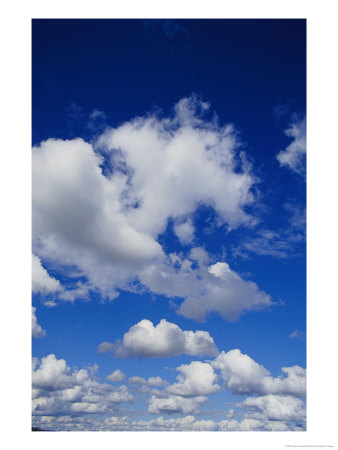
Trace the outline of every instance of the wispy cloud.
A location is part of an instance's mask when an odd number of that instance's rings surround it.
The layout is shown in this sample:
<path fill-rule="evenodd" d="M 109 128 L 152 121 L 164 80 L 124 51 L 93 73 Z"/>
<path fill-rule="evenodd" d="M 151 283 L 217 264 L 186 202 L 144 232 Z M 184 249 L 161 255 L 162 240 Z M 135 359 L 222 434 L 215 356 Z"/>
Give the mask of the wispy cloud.
<path fill-rule="evenodd" d="M 296 339 L 305 340 L 305 333 L 303 331 L 295 330 L 289 334 L 289 337 L 292 339 Z"/>
<path fill-rule="evenodd" d="M 276 157 L 281 165 L 287 167 L 298 174 L 305 175 L 306 147 L 306 119 L 304 118 L 301 120 L 293 122 L 287 130 L 285 130 L 285 134 L 293 140 L 285 149 L 278 153 Z"/>
<path fill-rule="evenodd" d="M 288 214 L 286 225 L 282 227 L 273 229 L 258 227 L 258 229 L 252 231 L 252 236 L 245 238 L 239 245 L 232 248 L 232 253 L 235 258 L 249 258 L 251 254 L 269 256 L 284 259 L 297 256 L 300 250 L 300 246 L 304 244 L 305 240 L 306 216 L 306 210 L 297 204 L 285 203 L 283 206 Z"/>

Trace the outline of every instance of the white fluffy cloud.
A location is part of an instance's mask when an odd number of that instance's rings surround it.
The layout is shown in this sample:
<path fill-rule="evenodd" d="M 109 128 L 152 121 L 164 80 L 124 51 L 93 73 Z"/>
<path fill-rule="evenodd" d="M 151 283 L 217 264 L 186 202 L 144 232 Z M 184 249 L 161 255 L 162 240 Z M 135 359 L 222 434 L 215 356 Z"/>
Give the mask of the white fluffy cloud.
<path fill-rule="evenodd" d="M 180 413 L 187 414 L 195 412 L 207 401 L 207 397 L 203 396 L 199 396 L 190 398 L 183 397 L 181 396 L 172 395 L 163 398 L 159 398 L 155 396 L 152 396 L 149 401 L 148 412 L 151 414 L 165 414 Z"/>
<path fill-rule="evenodd" d="M 286 147 L 286 149 L 277 154 L 277 158 L 279 162 L 282 166 L 286 166 L 297 173 L 304 174 L 305 170 L 306 139 L 306 122 L 305 117 L 303 120 L 294 122 L 285 132 L 288 137 L 292 138 L 292 142 Z"/>
<path fill-rule="evenodd" d="M 302 423 L 305 421 L 306 412 L 304 403 L 301 399 L 290 396 L 272 395 L 268 395 L 257 397 L 250 397 L 235 406 L 246 409 L 250 412 L 248 417 L 260 420 L 287 421 Z"/>
<path fill-rule="evenodd" d="M 42 337 L 46 335 L 46 331 L 42 329 L 42 327 L 38 324 L 36 316 L 36 308 L 34 307 L 32 307 L 32 335 L 34 338 L 38 338 Z"/>
<path fill-rule="evenodd" d="M 212 366 L 216 369 L 220 370 L 225 384 L 226 388 L 230 389 L 232 393 L 241 395 L 256 394 L 267 394 L 290 395 L 294 396 L 305 397 L 306 393 L 306 370 L 298 366 L 288 367 L 281 368 L 283 375 L 275 378 L 270 375 L 269 371 L 236 348 L 226 353 L 222 351 L 215 360 L 211 362 Z"/>
<path fill-rule="evenodd" d="M 177 377 L 178 382 L 171 385 L 166 388 L 167 393 L 183 396 L 201 396 L 210 394 L 220 390 L 220 386 L 216 383 L 217 379 L 217 376 L 214 371 L 212 366 L 208 363 L 198 361 L 194 361 L 189 364 L 184 364 L 176 368 L 180 373 Z"/>
<path fill-rule="evenodd" d="M 188 259 L 178 268 L 164 252 L 157 239 L 166 229 L 169 219 L 173 224 L 175 233 L 183 244 L 190 245 L 194 238 L 193 212 L 202 204 L 215 208 L 218 225 L 227 225 L 229 229 L 248 223 L 252 220 L 246 209 L 254 200 L 251 190 L 255 180 L 248 166 L 238 152 L 239 143 L 232 125 L 220 126 L 216 120 L 204 120 L 203 115 L 209 106 L 193 96 L 181 100 L 175 107 L 173 117 L 161 119 L 153 115 L 137 118 L 114 129 L 109 129 L 99 138 L 95 148 L 81 139 L 67 141 L 50 139 L 33 148 L 33 246 L 39 258 L 67 267 L 67 273 L 76 266 L 77 274 L 87 276 L 88 282 L 59 294 L 59 298 L 70 301 L 88 296 L 91 289 L 98 289 L 105 298 L 114 299 L 120 290 L 135 290 L 134 282 L 138 280 L 150 291 L 170 297 L 174 296 L 186 298 L 178 313 L 202 321 L 207 312 L 214 310 L 226 318 L 235 319 L 243 312 L 268 307 L 272 300 L 253 283 L 243 280 L 232 271 L 217 279 L 204 267 L 186 273 L 193 262 Z M 56 280 L 49 282 L 49 289 L 55 290 L 59 287 Z M 203 270 L 203 284 L 207 290 L 202 289 L 200 277 Z"/>
<path fill-rule="evenodd" d="M 107 296 L 115 285 L 126 281 L 126 268 L 133 268 L 134 274 L 136 268 L 162 254 L 161 246 L 149 236 L 137 230 L 127 222 L 120 199 L 128 178 L 119 172 L 112 179 L 104 176 L 100 167 L 103 159 L 95 153 L 92 146 L 79 139 L 68 141 L 50 139 L 33 148 L 33 185 L 32 189 L 33 199 L 33 242 L 42 258 L 46 257 L 65 265 L 75 265 L 88 277 L 92 285 L 100 288 Z"/>
<path fill-rule="evenodd" d="M 40 258 L 33 254 L 32 257 L 32 288 L 33 292 L 40 292 L 45 294 L 62 290 L 60 282 L 54 278 L 49 275 L 46 269 L 42 266 Z"/>
<path fill-rule="evenodd" d="M 108 381 L 117 382 L 123 381 L 126 377 L 124 373 L 120 370 L 115 370 L 114 372 L 106 376 L 106 378 Z"/>
<path fill-rule="evenodd" d="M 159 376 L 153 377 L 149 377 L 147 380 L 142 377 L 136 376 L 129 378 L 129 382 L 133 384 L 138 385 L 156 387 L 164 386 L 168 384 L 168 382 L 164 380 L 160 377 Z"/>
<path fill-rule="evenodd" d="M 199 321 L 203 321 L 208 313 L 216 312 L 228 320 L 235 320 L 246 311 L 255 311 L 269 307 L 273 304 L 269 295 L 259 289 L 254 282 L 246 281 L 233 271 L 226 262 L 219 262 L 210 265 L 210 256 L 201 248 L 193 248 L 188 257 L 184 258 L 176 254 L 169 254 L 170 262 L 150 265 L 140 274 L 140 279 L 152 292 L 171 297 L 183 297 L 184 299 L 177 312 L 186 317 Z"/>
<path fill-rule="evenodd" d="M 92 379 L 88 370 L 84 369 L 71 371 L 70 367 L 68 367 L 65 360 L 56 358 L 54 354 L 50 354 L 39 361 L 35 359 L 33 362 L 32 384 L 33 388 L 33 415 L 65 415 L 106 413 L 115 409 L 118 404 L 131 401 L 133 398 L 129 393 L 125 385 L 115 388 L 108 384 L 102 384 Z"/>
<path fill-rule="evenodd" d="M 176 106 L 174 117 L 160 120 L 154 116 L 140 117 L 115 129 L 108 130 L 98 143 L 112 152 L 113 166 L 122 165 L 130 170 L 131 184 L 128 190 L 129 204 L 138 204 L 138 208 L 128 208 L 127 213 L 129 221 L 139 230 L 155 236 L 165 230 L 168 218 L 180 218 L 189 215 L 202 203 L 213 206 L 224 223 L 235 226 L 247 221 L 248 217 L 243 208 L 254 200 L 250 191 L 254 181 L 247 168 L 239 167 L 235 153 L 237 143 L 234 128 L 229 125 L 221 128 L 215 121 L 211 122 L 204 121 L 198 114 L 201 103 L 195 96 L 181 100 Z"/>
<path fill-rule="evenodd" d="M 106 342 L 100 344 L 98 348 L 99 353 L 103 353 L 115 349 L 115 357 L 130 357 L 134 356 L 145 357 L 167 357 L 181 354 L 194 355 L 216 355 L 218 352 L 212 337 L 205 331 L 182 331 L 176 324 L 168 322 L 163 318 L 156 327 L 151 321 L 144 319 L 130 328 L 128 332 L 124 334 L 123 339 L 114 344 Z"/>
<path fill-rule="evenodd" d="M 151 396 L 148 407 L 148 412 L 152 414 L 166 414 L 179 413 L 188 414 L 196 412 L 208 399 L 207 395 L 214 393 L 220 390 L 220 386 L 216 383 L 217 377 L 212 367 L 209 363 L 205 363 L 197 361 L 194 361 L 187 365 L 184 364 L 176 368 L 180 373 L 177 377 L 177 382 L 166 387 L 164 391 L 158 391 Z M 137 376 L 133 378 L 140 384 L 142 379 L 136 380 Z"/>

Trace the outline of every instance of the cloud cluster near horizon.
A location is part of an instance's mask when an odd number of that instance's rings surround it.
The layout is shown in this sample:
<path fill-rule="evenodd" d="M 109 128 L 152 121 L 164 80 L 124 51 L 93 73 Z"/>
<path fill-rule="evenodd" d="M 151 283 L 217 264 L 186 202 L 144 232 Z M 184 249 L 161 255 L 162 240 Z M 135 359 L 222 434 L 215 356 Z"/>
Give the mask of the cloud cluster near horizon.
<path fill-rule="evenodd" d="M 232 408 L 224 411 L 222 415 L 230 418 L 219 422 L 210 421 L 208 426 L 205 422 L 206 429 L 235 431 L 248 430 L 287 430 L 305 427 L 305 405 L 301 398 L 305 396 L 305 370 L 297 366 L 282 368 L 283 376 L 272 377 L 266 369 L 247 355 L 241 353 L 238 349 L 222 352 L 212 361 L 195 361 L 177 366 L 178 375 L 175 383 L 170 383 L 158 376 L 152 376 L 147 379 L 137 376 L 129 377 L 128 382 L 134 391 L 132 396 L 126 383 L 115 387 L 106 383 L 101 383 L 92 378 L 98 369 L 97 365 L 89 369 L 71 370 L 64 359 L 57 359 L 52 353 L 41 360 L 33 358 L 33 416 L 57 416 L 61 422 L 66 417 L 72 417 L 71 421 L 77 422 L 76 418 L 84 414 L 93 416 L 93 424 L 99 429 L 107 425 L 105 421 L 98 419 L 97 414 L 120 414 L 120 404 L 130 402 L 137 399 L 139 395 L 143 396 L 148 407 L 148 415 L 199 414 L 203 412 L 202 408 L 210 396 L 222 390 L 230 389 L 233 394 L 247 397 L 241 402 L 232 404 Z M 117 369 L 105 379 L 114 383 L 125 383 L 126 375 Z M 137 423 L 130 424 L 125 417 L 123 428 L 132 430 Z M 144 421 L 142 426 L 146 429 L 154 425 L 152 421 Z M 235 410 L 238 418 L 234 420 Z M 185 419 L 177 418 L 179 422 Z M 242 414 L 242 421 L 238 420 Z M 222 379 L 224 384 L 219 384 Z"/>
<path fill-rule="evenodd" d="M 57 359 L 53 353 L 41 359 L 33 358 L 32 390 L 33 398 L 33 415 L 68 415 L 105 413 L 115 410 L 118 404 L 132 401 L 133 397 L 124 385 L 116 388 L 109 384 L 99 383 L 92 378 L 89 370 L 85 369 L 76 370 L 72 371 L 64 359 Z"/>

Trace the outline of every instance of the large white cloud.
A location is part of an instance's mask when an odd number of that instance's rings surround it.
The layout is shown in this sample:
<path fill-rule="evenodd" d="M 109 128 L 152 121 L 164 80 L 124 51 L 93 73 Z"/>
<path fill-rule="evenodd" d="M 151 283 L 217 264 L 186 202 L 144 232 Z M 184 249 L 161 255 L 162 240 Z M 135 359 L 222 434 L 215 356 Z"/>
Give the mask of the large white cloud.
<path fill-rule="evenodd" d="M 75 265 L 88 277 L 93 286 L 99 287 L 107 296 L 116 284 L 126 281 L 126 267 L 134 269 L 162 254 L 161 246 L 147 235 L 138 231 L 128 223 L 121 204 L 120 198 L 128 180 L 121 172 L 110 178 L 104 176 L 100 167 L 102 160 L 94 151 L 92 146 L 79 139 L 68 141 L 49 139 L 38 147 L 34 147 L 32 160 L 33 164 L 33 235 L 34 245 L 42 258 L 49 258 L 65 265 Z"/>
<path fill-rule="evenodd" d="M 220 261 L 214 264 L 210 264 L 210 256 L 201 248 L 193 248 L 188 256 L 184 258 L 176 254 L 170 254 L 167 263 L 150 264 L 140 275 L 140 280 L 153 292 L 170 297 L 183 297 L 184 299 L 177 312 L 186 317 L 201 321 L 205 320 L 206 315 L 211 312 L 216 312 L 228 320 L 235 320 L 246 311 L 255 311 L 270 307 L 273 303 L 269 295 L 259 289 L 254 282 L 245 280 L 233 271 L 225 261 Z"/>
<path fill-rule="evenodd" d="M 303 423 L 305 419 L 306 412 L 304 403 L 301 399 L 290 396 L 273 395 L 269 394 L 264 396 L 254 397 L 249 397 L 235 406 L 249 410 L 248 417 L 260 420 L 289 421 Z"/>
<path fill-rule="evenodd" d="M 177 377 L 178 382 L 171 385 L 166 388 L 166 391 L 171 394 L 190 397 L 191 396 L 201 396 L 210 394 L 220 390 L 220 386 L 216 383 L 218 378 L 214 371 L 212 366 L 208 363 L 198 361 L 194 361 L 189 364 L 183 364 L 176 369 L 181 373 Z"/>
<path fill-rule="evenodd" d="M 54 292 L 62 290 L 60 282 L 54 278 L 49 275 L 46 269 L 42 266 L 40 258 L 33 254 L 32 257 L 32 288 L 33 292 L 40 292 L 45 294 Z"/>
<path fill-rule="evenodd" d="M 173 117 L 160 119 L 154 115 L 137 118 L 114 129 L 108 129 L 99 139 L 95 148 L 81 139 L 68 140 L 50 139 L 33 148 L 33 246 L 36 253 L 42 260 L 53 262 L 65 267 L 87 277 L 88 282 L 59 293 L 59 298 L 70 301 L 88 296 L 91 289 L 98 289 L 105 298 L 114 299 L 122 289 L 135 291 L 135 281 L 139 280 L 147 288 L 155 293 L 186 298 L 178 312 L 201 321 L 208 311 L 216 311 L 226 318 L 235 319 L 244 311 L 255 310 L 269 306 L 272 300 L 253 283 L 244 281 L 232 271 L 218 279 L 206 278 L 208 268 L 204 268 L 204 291 L 200 282 L 201 270 L 191 269 L 188 276 L 175 266 L 157 241 L 160 233 L 164 232 L 170 219 L 174 225 L 174 231 L 183 244 L 190 245 L 194 237 L 193 213 L 202 204 L 215 208 L 218 225 L 226 224 L 229 229 L 253 221 L 245 208 L 253 203 L 252 187 L 255 181 L 250 169 L 238 149 L 240 143 L 232 126 L 220 126 L 216 120 L 207 121 L 202 116 L 209 106 L 193 96 L 181 100 L 175 107 Z M 208 309 L 203 305 L 208 297 Z"/>
<path fill-rule="evenodd" d="M 34 338 L 38 338 L 42 337 L 46 335 L 46 331 L 42 329 L 42 327 L 38 324 L 36 316 L 36 308 L 34 307 L 32 307 L 32 335 Z"/>
<path fill-rule="evenodd" d="M 54 354 L 50 354 L 39 361 L 35 359 L 33 362 L 32 384 L 33 388 L 33 415 L 63 415 L 90 414 L 105 413 L 114 410 L 118 404 L 131 401 L 133 398 L 124 385 L 116 388 L 108 384 L 100 383 L 92 378 L 88 370 L 84 369 L 71 371 L 65 360 L 56 358 Z"/>
<path fill-rule="evenodd" d="M 201 203 L 213 206 L 219 215 L 221 221 L 235 227 L 247 221 L 248 217 L 243 208 L 254 200 L 250 190 L 254 180 L 247 167 L 241 167 L 237 160 L 235 151 L 238 144 L 233 126 L 220 127 L 215 121 L 211 122 L 205 121 L 197 116 L 201 103 L 195 96 L 181 100 L 176 106 L 174 117 L 160 120 L 155 116 L 141 117 L 124 124 L 118 128 L 107 131 L 98 143 L 111 151 L 114 166 L 122 164 L 129 169 L 131 180 L 127 195 L 130 204 L 138 203 L 138 207 L 127 209 L 128 219 L 137 229 L 155 236 L 165 230 L 168 218 L 180 218 L 192 213 Z"/>
<path fill-rule="evenodd" d="M 277 158 L 279 162 L 282 166 L 286 166 L 295 172 L 300 174 L 304 174 L 305 170 L 306 139 L 306 119 L 304 118 L 303 120 L 295 121 L 285 132 L 286 135 L 292 139 L 292 142 L 282 151 L 277 154 Z"/>
<path fill-rule="evenodd" d="M 289 395 L 301 397 L 306 397 L 306 370 L 298 366 L 288 367 L 282 367 L 283 376 L 277 377 L 272 377 L 267 369 L 260 365 L 247 355 L 242 353 L 237 348 L 226 353 L 223 350 L 211 364 L 214 368 L 220 370 L 225 384 L 226 388 L 230 389 L 232 393 L 241 395 L 256 394 L 268 394 Z"/>
<path fill-rule="evenodd" d="M 159 324 L 155 326 L 151 321 L 144 319 L 130 328 L 128 332 L 124 334 L 123 339 L 114 344 L 106 342 L 100 344 L 98 348 L 99 353 L 104 353 L 107 351 L 115 350 L 115 357 L 130 357 L 134 356 L 145 357 L 167 357 L 181 354 L 194 355 L 216 355 L 218 352 L 212 337 L 205 331 L 183 331 L 175 324 L 162 319 Z"/>

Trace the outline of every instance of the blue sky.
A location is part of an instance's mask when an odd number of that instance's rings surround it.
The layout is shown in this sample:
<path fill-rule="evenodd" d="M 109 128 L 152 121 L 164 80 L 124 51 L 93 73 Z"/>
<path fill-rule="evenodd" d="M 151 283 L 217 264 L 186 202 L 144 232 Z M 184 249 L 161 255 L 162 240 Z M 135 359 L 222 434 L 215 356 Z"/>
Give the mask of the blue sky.
<path fill-rule="evenodd" d="M 305 174 L 306 124 L 306 21 L 298 20 L 33 20 L 32 50 L 33 237 L 33 315 L 37 321 L 33 329 L 33 353 L 34 425 L 49 429 L 85 429 L 294 430 L 305 429 L 306 305 Z M 116 382 L 105 378 L 118 370 L 115 374 Z"/>

